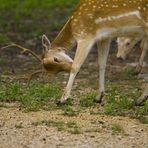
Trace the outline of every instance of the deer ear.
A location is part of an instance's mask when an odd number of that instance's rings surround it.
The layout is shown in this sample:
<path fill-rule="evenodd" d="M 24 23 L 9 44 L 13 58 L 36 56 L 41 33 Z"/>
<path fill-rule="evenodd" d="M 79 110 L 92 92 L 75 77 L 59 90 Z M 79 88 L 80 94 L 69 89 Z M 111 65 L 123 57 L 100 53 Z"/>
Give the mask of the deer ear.
<path fill-rule="evenodd" d="M 42 44 L 44 48 L 49 50 L 51 48 L 51 44 L 49 40 L 46 35 L 43 35 L 42 38 Z"/>

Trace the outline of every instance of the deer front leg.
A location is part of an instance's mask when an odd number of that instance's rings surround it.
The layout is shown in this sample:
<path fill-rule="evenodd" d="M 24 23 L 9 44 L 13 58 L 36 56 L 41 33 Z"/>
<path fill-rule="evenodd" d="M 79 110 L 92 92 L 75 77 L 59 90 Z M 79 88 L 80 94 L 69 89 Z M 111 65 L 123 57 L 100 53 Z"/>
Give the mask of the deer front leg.
<path fill-rule="evenodd" d="M 103 103 L 103 99 L 105 90 L 104 86 L 105 76 L 105 72 L 107 60 L 109 52 L 110 45 L 111 41 L 111 39 L 108 39 L 103 41 L 97 42 L 98 52 L 98 56 L 99 72 L 99 93 L 97 97 L 96 98 L 96 102 L 99 103 Z"/>
<path fill-rule="evenodd" d="M 146 37 L 143 41 L 142 39 L 141 47 L 142 49 L 142 53 L 140 57 L 139 62 L 136 68 L 136 73 L 140 73 L 140 72 L 142 68 L 144 59 L 147 53 L 148 47 L 148 37 Z"/>
<path fill-rule="evenodd" d="M 64 104 L 70 95 L 73 83 L 76 76 L 85 60 L 93 44 L 93 42 L 89 39 L 84 39 L 79 41 L 78 42 L 77 48 L 76 52 L 72 67 L 70 74 L 69 80 L 64 92 L 61 99 L 58 103 L 59 104 Z"/>
<path fill-rule="evenodd" d="M 136 100 L 135 105 L 137 105 L 138 106 L 143 104 L 148 98 L 148 83 L 147 83 L 143 93 L 141 96 L 142 97 L 138 97 L 140 98 Z"/>

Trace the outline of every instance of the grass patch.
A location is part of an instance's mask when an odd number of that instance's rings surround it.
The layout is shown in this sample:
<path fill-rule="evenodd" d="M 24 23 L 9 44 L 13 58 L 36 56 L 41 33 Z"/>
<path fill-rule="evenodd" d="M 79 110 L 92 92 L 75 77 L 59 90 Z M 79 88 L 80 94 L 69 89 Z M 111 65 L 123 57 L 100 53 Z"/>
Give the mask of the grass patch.
<path fill-rule="evenodd" d="M 93 129 L 89 129 L 85 130 L 85 132 L 90 133 L 100 133 L 101 130 L 97 128 L 91 128 Z"/>
<path fill-rule="evenodd" d="M 63 115 L 66 116 L 73 117 L 74 116 L 78 116 L 80 112 L 80 109 L 75 110 L 70 106 L 66 106 L 68 107 L 64 107 L 63 110 L 64 111 Z"/>
<path fill-rule="evenodd" d="M 148 115 L 148 99 L 144 104 L 143 106 L 139 106 L 136 111 L 137 116 L 140 115 Z"/>
<path fill-rule="evenodd" d="M 133 102 L 129 100 L 127 99 L 129 98 L 124 98 L 117 101 L 115 100 L 112 100 L 114 101 L 110 103 L 106 103 L 104 107 L 104 112 L 109 115 L 120 115 L 124 116 L 124 115 L 128 114 L 128 111 L 133 108 Z"/>
<path fill-rule="evenodd" d="M 148 124 L 148 99 L 144 104 L 143 106 L 135 107 L 135 117 L 139 119 L 141 123 L 146 124 Z"/>
<path fill-rule="evenodd" d="M 59 99 L 62 93 L 60 88 L 58 85 L 52 84 L 43 84 L 39 82 L 35 82 L 35 81 L 29 84 L 29 85 L 26 83 L 16 82 L 16 81 L 9 84 L 4 84 L 0 86 L 0 101 L 3 102 L 19 102 L 20 104 L 21 109 L 22 109 L 27 112 L 28 111 L 37 111 L 41 109 L 43 109 L 47 110 L 56 108 L 55 106 L 55 102 Z"/>
<path fill-rule="evenodd" d="M 5 34 L 1 34 L 0 32 L 0 43 L 4 44 L 10 42 L 10 40 Z"/>
<path fill-rule="evenodd" d="M 125 135 L 125 132 L 122 126 L 118 124 L 113 124 L 111 128 L 113 136 L 114 135 L 122 134 Z"/>
<path fill-rule="evenodd" d="M 134 111 L 134 99 L 136 98 L 138 98 L 136 97 L 140 95 L 140 92 L 136 89 L 138 88 L 134 88 L 134 90 L 132 86 L 132 88 L 128 88 L 128 90 L 125 86 L 125 89 L 123 86 L 111 85 L 110 87 L 110 84 L 107 88 L 106 95 L 106 100 L 107 100 L 105 105 L 104 106 L 104 110 L 105 114 L 112 115 L 120 115 L 124 116 L 129 114 L 130 111 L 130 114 L 133 109 Z"/>
<path fill-rule="evenodd" d="M 62 131 L 65 130 L 65 123 L 61 121 L 45 120 L 42 121 L 34 122 L 31 124 L 35 126 L 44 125 L 50 127 L 56 127 L 58 131 Z"/>
<path fill-rule="evenodd" d="M 136 107 L 134 105 L 134 100 L 138 98 L 141 94 L 142 90 L 141 91 L 137 79 L 132 82 L 128 83 L 130 81 L 120 81 L 120 83 L 116 84 L 116 82 L 111 84 L 106 83 L 106 95 L 105 93 L 106 104 L 102 107 L 97 105 L 94 101 L 95 97 L 97 96 L 97 92 L 91 92 L 82 94 L 77 94 L 76 97 L 79 98 L 79 102 L 74 102 L 74 101 L 73 97 L 69 98 L 67 104 L 61 107 L 60 107 L 56 105 L 57 101 L 59 100 L 62 95 L 63 91 L 59 85 L 60 84 L 51 83 L 47 83 L 47 81 L 43 81 L 39 79 L 38 81 L 34 80 L 29 83 L 30 84 L 23 82 L 25 81 L 14 81 L 4 80 L 7 82 L 4 82 L 1 78 L 0 87 L 0 100 L 1 104 L 10 103 L 15 103 L 15 101 L 18 106 L 19 104 L 20 109 L 26 112 L 32 111 L 47 110 L 54 110 L 61 109 L 62 111 L 62 115 L 70 117 L 78 116 L 80 112 L 81 112 L 85 113 L 86 109 L 91 113 L 89 114 L 103 114 L 115 116 L 128 116 L 132 118 L 136 118 L 141 120 L 140 121 L 146 124 L 147 124 L 148 106 L 148 101 L 145 102 L 144 106 Z M 0 107 L 4 107 L 6 106 L 2 105 Z"/>
<path fill-rule="evenodd" d="M 68 131 L 68 132 L 72 134 L 82 134 L 82 130 L 81 132 L 80 128 L 74 128 Z"/>
<path fill-rule="evenodd" d="M 140 122 L 144 124 L 148 124 L 148 117 L 141 117 L 143 116 L 139 117 Z"/>
<path fill-rule="evenodd" d="M 145 102 L 143 106 L 136 106 L 134 105 L 135 99 L 136 99 L 141 95 L 141 91 L 137 86 L 137 82 L 135 86 L 134 83 L 132 87 L 132 85 L 130 86 L 124 85 L 126 86 L 120 85 L 108 85 L 107 88 L 105 99 L 106 99 L 106 103 L 103 108 L 105 114 L 113 116 L 128 116 L 132 118 L 136 118 L 140 120 L 140 121 L 145 123 L 146 124 L 147 124 L 148 106 L 148 101 Z"/>
<path fill-rule="evenodd" d="M 81 134 L 83 132 L 81 130 L 76 123 L 77 122 L 71 121 L 73 122 L 68 122 L 67 125 L 68 129 L 69 127 L 68 131 L 69 133 L 74 134 Z"/>
<path fill-rule="evenodd" d="M 67 122 L 60 121 L 48 120 L 45 120 L 41 121 L 34 122 L 31 124 L 35 126 L 44 125 L 49 127 L 53 127 L 57 128 L 58 131 L 64 131 L 68 132 L 72 134 L 80 134 L 80 132 L 81 134 L 80 129 L 76 123 L 77 122 L 72 121 L 65 123 Z"/>
<path fill-rule="evenodd" d="M 74 107 L 73 98 L 69 98 L 67 103 L 66 104 L 66 105 L 60 107 L 56 105 L 57 101 L 59 100 L 62 95 L 62 91 L 60 86 L 58 84 L 43 82 L 39 81 L 33 81 L 32 80 L 30 84 L 24 82 L 18 81 L 13 81 L 5 83 L 4 82 L 0 82 L 0 101 L 2 105 L 0 107 L 8 107 L 2 104 L 9 103 L 17 103 L 22 111 L 26 112 L 44 110 L 51 111 L 55 110 L 60 109 L 63 111 L 62 115 L 70 117 L 78 116 L 79 114 L 83 109 L 84 113 L 86 108 L 94 108 L 97 106 L 94 102 L 95 96 L 96 98 L 96 93 L 94 92 L 89 93 L 82 95 L 80 95 L 76 96 L 80 98 L 80 102 Z M 140 92 L 137 86 L 133 87 L 126 86 L 122 85 L 118 85 L 118 86 L 114 84 L 110 85 L 107 85 L 105 100 L 106 98 L 106 103 L 102 108 L 100 113 L 100 111 L 94 112 L 90 109 L 90 114 L 102 114 L 104 113 L 108 115 L 117 116 L 117 115 L 124 116 L 128 116 L 132 118 L 136 118 L 138 119 L 143 123 L 147 124 L 148 106 L 148 101 L 145 102 L 144 106 L 136 107 L 134 105 L 134 99 L 136 98 L 137 99 L 139 95 L 140 97 Z"/>
<path fill-rule="evenodd" d="M 95 106 L 95 102 L 94 101 L 97 95 L 95 92 L 90 92 L 92 93 L 88 93 L 84 95 L 80 96 L 80 106 L 83 107 L 91 107 Z"/>
<path fill-rule="evenodd" d="M 137 75 L 135 71 L 135 69 L 131 68 L 126 68 L 121 72 L 120 77 L 121 78 L 125 80 L 133 80 L 137 79 Z"/>

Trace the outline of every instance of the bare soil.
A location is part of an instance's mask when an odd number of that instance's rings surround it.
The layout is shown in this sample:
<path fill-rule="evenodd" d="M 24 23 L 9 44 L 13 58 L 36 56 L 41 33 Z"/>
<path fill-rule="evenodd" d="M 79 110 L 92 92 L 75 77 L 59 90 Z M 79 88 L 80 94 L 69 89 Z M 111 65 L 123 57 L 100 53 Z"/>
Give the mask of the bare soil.
<path fill-rule="evenodd" d="M 141 124 L 138 120 L 132 119 L 125 117 L 113 117 L 101 115 L 92 115 L 88 112 L 82 113 L 77 117 L 63 117 L 59 111 L 43 111 L 31 113 L 24 113 L 20 111 L 16 108 L 11 108 L 7 109 L 5 108 L 1 108 L 0 113 L 0 138 L 1 148 L 50 148 L 48 147 L 54 148 L 58 147 L 63 148 L 67 148 L 71 147 L 75 148 L 79 148 L 83 147 L 88 148 L 99 148 L 97 147 L 106 148 L 126 148 L 124 147 L 131 148 L 148 148 L 147 138 L 148 140 L 148 125 Z M 75 121 L 81 128 L 82 133 L 78 134 L 73 134 L 63 131 L 57 131 L 57 129 L 53 127 L 48 127 L 44 125 L 36 126 L 32 125 L 32 123 L 37 121 L 41 121 L 43 120 L 55 120 L 67 122 L 71 121 Z M 123 127 L 125 134 L 114 134 L 111 128 L 112 124 L 118 124 Z M 16 128 L 17 124 L 22 124 L 22 128 Z M 94 130 L 97 129 L 97 131 Z"/>

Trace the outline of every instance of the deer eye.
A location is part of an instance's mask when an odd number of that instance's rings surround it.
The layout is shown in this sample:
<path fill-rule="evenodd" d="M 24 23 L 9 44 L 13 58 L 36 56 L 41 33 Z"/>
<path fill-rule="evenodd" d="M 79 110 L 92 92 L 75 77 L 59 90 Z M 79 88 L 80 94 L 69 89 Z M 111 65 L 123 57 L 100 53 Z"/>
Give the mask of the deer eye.
<path fill-rule="evenodd" d="M 59 59 L 56 57 L 54 57 L 54 62 L 59 63 L 60 63 Z"/>
<path fill-rule="evenodd" d="M 130 44 L 130 42 L 128 42 L 127 41 L 126 46 L 129 46 Z"/>

